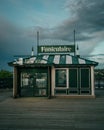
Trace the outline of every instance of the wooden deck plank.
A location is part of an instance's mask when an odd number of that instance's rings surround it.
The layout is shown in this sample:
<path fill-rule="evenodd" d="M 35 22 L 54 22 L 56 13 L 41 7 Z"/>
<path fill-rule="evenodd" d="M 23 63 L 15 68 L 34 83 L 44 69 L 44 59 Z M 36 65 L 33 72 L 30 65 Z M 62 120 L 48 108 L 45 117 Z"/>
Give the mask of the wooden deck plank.
<path fill-rule="evenodd" d="M 52 99 L 42 98 L 37 98 L 33 97 L 29 98 L 20 98 L 14 99 L 11 97 L 11 93 L 0 92 L 0 99 L 1 97 L 0 104 L 0 130 L 103 130 L 104 128 L 104 89 L 101 96 L 100 95 L 100 91 L 98 94 L 98 98 L 97 95 L 95 99 L 86 98 L 88 99 L 78 99 L 56 98 Z"/>

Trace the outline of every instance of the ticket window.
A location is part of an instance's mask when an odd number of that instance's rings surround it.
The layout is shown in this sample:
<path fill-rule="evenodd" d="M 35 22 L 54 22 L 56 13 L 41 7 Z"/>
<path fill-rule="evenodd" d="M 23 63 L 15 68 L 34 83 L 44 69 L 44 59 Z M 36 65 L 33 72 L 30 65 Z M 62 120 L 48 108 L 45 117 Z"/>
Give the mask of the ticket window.
<path fill-rule="evenodd" d="M 67 83 L 66 74 L 66 70 L 64 69 L 61 70 L 61 69 L 57 70 L 56 71 L 56 87 L 67 87 Z"/>
<path fill-rule="evenodd" d="M 67 94 L 67 70 L 65 69 L 56 69 L 55 74 L 55 94 Z"/>

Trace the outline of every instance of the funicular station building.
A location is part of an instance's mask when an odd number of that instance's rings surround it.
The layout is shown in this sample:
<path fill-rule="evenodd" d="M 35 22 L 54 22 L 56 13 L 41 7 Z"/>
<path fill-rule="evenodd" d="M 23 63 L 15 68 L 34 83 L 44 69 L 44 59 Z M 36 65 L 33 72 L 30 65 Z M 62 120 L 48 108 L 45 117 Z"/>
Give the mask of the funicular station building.
<path fill-rule="evenodd" d="M 78 55 L 72 55 L 69 53 L 73 51 L 73 46 L 69 45 L 65 46 L 61 46 L 39 46 L 38 50 L 39 52 L 35 57 L 33 54 L 29 57 L 23 58 L 19 58 L 15 61 L 9 63 L 10 66 L 13 66 L 13 97 L 15 98 L 20 96 L 23 97 L 28 97 L 26 96 L 33 97 L 31 96 L 38 97 L 49 97 L 47 98 L 56 97 L 90 97 L 94 98 L 95 97 L 94 84 L 94 67 L 99 63 L 82 58 Z M 61 52 L 63 53 L 58 53 Z"/>

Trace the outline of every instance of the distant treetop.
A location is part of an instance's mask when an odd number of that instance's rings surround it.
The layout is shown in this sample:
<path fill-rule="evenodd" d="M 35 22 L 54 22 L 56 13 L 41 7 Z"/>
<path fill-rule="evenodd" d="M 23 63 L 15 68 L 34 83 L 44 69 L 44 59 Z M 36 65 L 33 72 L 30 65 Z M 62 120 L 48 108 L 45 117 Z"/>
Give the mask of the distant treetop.
<path fill-rule="evenodd" d="M 12 72 L 10 72 L 6 70 L 0 70 L 0 78 L 5 78 L 12 77 L 13 76 Z"/>

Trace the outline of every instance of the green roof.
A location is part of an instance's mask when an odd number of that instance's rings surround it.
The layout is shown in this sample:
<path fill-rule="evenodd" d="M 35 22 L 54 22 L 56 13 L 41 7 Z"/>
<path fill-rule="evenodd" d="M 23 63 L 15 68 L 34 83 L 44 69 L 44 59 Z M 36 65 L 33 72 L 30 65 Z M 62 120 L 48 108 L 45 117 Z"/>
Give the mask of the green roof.
<path fill-rule="evenodd" d="M 19 60 L 12 62 L 8 63 L 10 64 L 11 63 L 12 65 L 16 65 L 31 64 L 37 64 L 44 65 L 42 64 L 49 65 L 91 65 L 95 66 L 99 64 L 97 62 L 88 60 L 77 56 L 73 56 L 68 54 L 51 54 L 53 55 L 49 54 L 45 54 L 43 55 L 39 55 L 26 58 L 22 58 L 24 59 L 20 58 Z"/>

